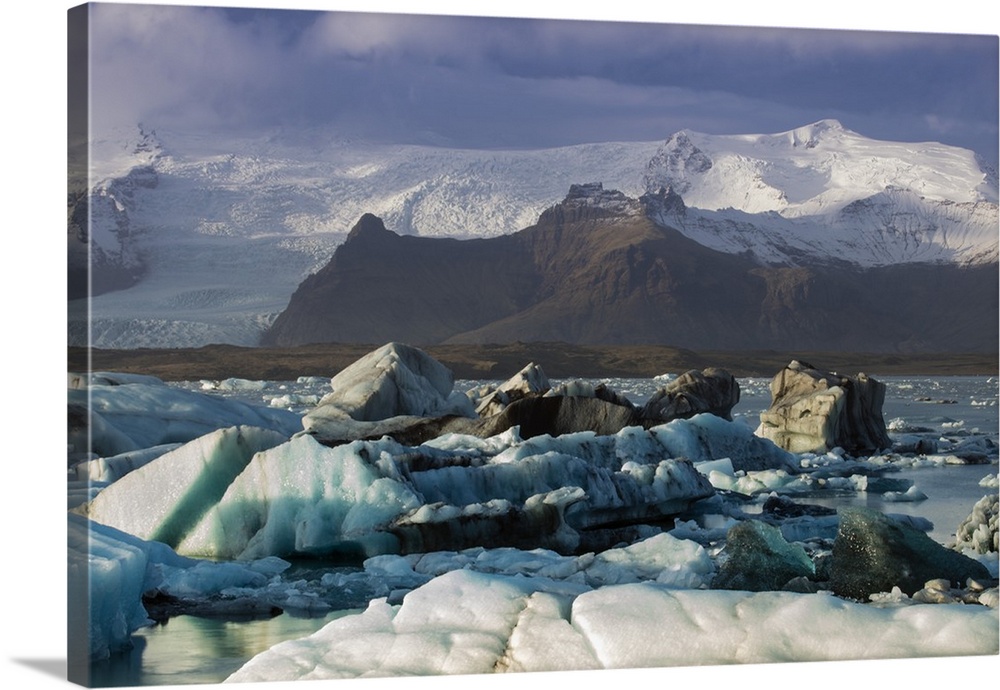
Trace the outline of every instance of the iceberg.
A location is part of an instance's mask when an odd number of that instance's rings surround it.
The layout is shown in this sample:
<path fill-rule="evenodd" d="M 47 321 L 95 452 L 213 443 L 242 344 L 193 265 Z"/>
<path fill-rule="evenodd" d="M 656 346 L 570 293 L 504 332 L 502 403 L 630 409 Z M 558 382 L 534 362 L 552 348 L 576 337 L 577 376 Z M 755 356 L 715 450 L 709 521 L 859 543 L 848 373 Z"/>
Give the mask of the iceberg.
<path fill-rule="evenodd" d="M 241 616 L 261 610 L 274 610 L 275 604 L 288 605 L 296 593 L 294 586 L 276 577 L 291 565 L 280 559 L 270 558 L 240 563 L 203 561 L 180 556 L 163 543 L 143 540 L 114 528 L 91 521 L 80 515 L 68 512 L 68 629 L 71 668 L 85 668 L 91 660 L 106 659 L 112 654 L 130 649 L 133 645 L 132 633 L 155 622 L 145 604 L 149 595 L 175 601 L 197 602 L 201 612 L 213 610 L 226 611 Z"/>
<path fill-rule="evenodd" d="M 305 433 L 287 442 L 258 454 L 178 546 L 178 551 L 187 555 L 236 559 L 258 558 L 273 555 L 345 553 L 355 556 L 375 554 L 395 550 L 395 539 L 376 529 L 404 512 L 418 508 L 424 501 L 404 478 L 392 457 L 404 453 L 404 447 L 392 441 L 358 442 L 331 448 L 322 445 Z"/>
<path fill-rule="evenodd" d="M 627 535 L 614 530 L 678 515 L 697 501 L 716 495 L 711 482 L 695 467 L 759 468 L 794 480 L 794 456 L 755 436 L 747 426 L 706 413 L 651 428 L 627 427 L 610 436 L 589 431 L 521 439 L 515 428 L 485 439 L 459 434 L 446 435 L 419 446 L 404 445 L 389 438 L 327 446 L 305 431 L 287 441 L 277 432 L 259 429 L 241 444 L 240 435 L 252 434 L 248 426 L 219 430 L 159 457 L 102 490 L 89 506 L 90 517 L 141 537 L 163 541 L 187 556 L 237 559 L 300 555 L 340 555 L 359 560 L 373 555 L 488 546 L 545 547 L 564 553 L 612 546 Z"/>
<path fill-rule="evenodd" d="M 68 517 L 68 569 L 69 599 L 68 633 L 71 641 L 70 650 L 82 653 L 85 649 L 91 658 L 107 658 L 111 653 L 132 647 L 131 632 L 151 622 L 140 600 L 144 589 L 149 552 L 138 541 L 110 528 L 88 522 L 86 518 L 70 513 Z M 74 638 L 90 641 L 73 644 Z"/>
<path fill-rule="evenodd" d="M 956 605 L 935 605 L 880 608 L 843 601 L 831 595 L 677 589 L 656 583 L 611 585 L 576 594 L 547 586 L 545 580 L 456 570 L 435 578 L 407 595 L 399 606 L 382 599 L 374 600 L 363 613 L 338 619 L 309 637 L 277 645 L 251 659 L 225 682 L 252 682 L 318 679 L 630 668 L 776 662 L 899 658 L 997 653 L 998 617 L 996 609 Z"/>
<path fill-rule="evenodd" d="M 287 440 L 285 435 L 272 430 L 241 426 L 214 431 L 164 454 L 128 474 L 104 489 L 84 509 L 91 520 L 120 529 L 143 539 L 163 542 L 173 547 L 180 543 L 207 510 L 216 504 L 229 486 L 256 453 L 278 445 Z"/>
<path fill-rule="evenodd" d="M 663 517 L 715 492 L 688 461 L 669 459 L 646 463 L 625 461 L 615 454 L 613 444 L 586 433 L 576 438 L 538 438 L 508 446 L 495 455 L 470 459 L 458 439 L 451 439 L 450 450 L 430 446 L 408 447 L 391 440 L 359 441 L 329 448 L 305 433 L 257 455 L 177 547 L 186 555 L 219 558 L 257 558 L 265 556 L 340 554 L 362 557 L 380 554 L 504 544 L 497 531 L 515 525 L 526 530 L 515 544 L 522 547 L 558 545 L 568 551 L 576 547 L 576 531 L 616 521 Z M 483 452 L 505 445 L 496 439 L 474 444 Z"/>
<path fill-rule="evenodd" d="M 338 373 L 331 381 L 332 391 L 321 399 L 317 407 L 307 413 L 303 422 L 306 429 L 321 427 L 325 418 L 337 419 L 345 416 L 356 421 L 378 421 L 400 416 L 432 417 L 455 414 L 474 418 L 475 411 L 468 397 L 453 391 L 454 379 L 451 370 L 416 347 L 399 343 L 389 343 L 366 355 Z"/>
<path fill-rule="evenodd" d="M 87 433 L 72 434 L 70 440 L 76 452 L 88 450 L 103 456 L 110 456 L 168 443 L 187 442 L 218 429 L 239 425 L 254 426 L 274 430 L 289 436 L 301 430 L 301 417 L 291 412 L 171 387 L 155 379 L 151 382 L 134 382 L 129 378 L 119 385 L 92 384 L 85 388 L 68 388 L 69 409 L 79 412 L 90 425 L 89 448 L 76 447 L 87 443 Z"/>

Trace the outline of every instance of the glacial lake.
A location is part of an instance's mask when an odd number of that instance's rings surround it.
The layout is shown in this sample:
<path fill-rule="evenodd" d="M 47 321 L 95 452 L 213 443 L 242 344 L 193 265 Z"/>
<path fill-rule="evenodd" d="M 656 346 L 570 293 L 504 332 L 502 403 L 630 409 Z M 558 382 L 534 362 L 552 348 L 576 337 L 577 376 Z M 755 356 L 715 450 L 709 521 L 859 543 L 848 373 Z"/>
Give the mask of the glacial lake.
<path fill-rule="evenodd" d="M 358 610 L 350 609 L 309 618 L 285 613 L 269 619 L 234 622 L 183 615 L 136 632 L 132 651 L 92 664 L 92 686 L 101 687 L 219 683 L 256 654 L 280 642 L 307 636 L 332 620 Z M 998 391 L 995 377 L 877 377 L 888 385 L 883 415 L 890 428 L 901 421 L 908 427 L 920 427 L 947 437 L 984 436 L 998 443 Z M 806 498 L 801 501 L 832 507 L 865 506 L 888 513 L 898 513 L 926 518 L 935 525 L 929 536 L 945 543 L 979 498 L 997 489 L 985 488 L 978 483 L 989 474 L 998 474 L 996 457 L 986 465 L 935 465 L 905 468 L 890 475 L 911 480 L 928 498 L 918 502 L 890 502 L 874 494 Z M 291 409 L 307 409 L 314 398 L 328 391 L 328 380 L 313 378 L 291 382 L 200 381 L 169 384 L 264 405 L 285 401 Z M 770 405 L 769 379 L 740 379 L 741 401 L 733 411 L 735 420 L 756 428 L 759 413 Z M 605 383 L 637 403 L 643 403 L 665 380 L 605 379 Z M 457 381 L 455 389 L 466 390 L 490 381 Z"/>

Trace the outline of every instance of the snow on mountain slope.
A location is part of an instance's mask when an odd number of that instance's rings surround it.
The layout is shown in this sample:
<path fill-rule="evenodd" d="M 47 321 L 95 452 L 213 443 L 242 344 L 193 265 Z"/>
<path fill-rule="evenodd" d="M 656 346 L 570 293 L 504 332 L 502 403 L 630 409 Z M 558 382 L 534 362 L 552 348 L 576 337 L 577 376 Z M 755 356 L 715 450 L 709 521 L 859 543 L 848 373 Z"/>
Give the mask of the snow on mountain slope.
<path fill-rule="evenodd" d="M 774 211 L 788 218 L 832 213 L 857 200 L 877 194 L 889 188 L 909 189 L 929 201 L 958 202 L 997 201 L 996 179 L 990 186 L 971 151 L 935 143 L 903 143 L 872 140 L 846 129 L 837 120 L 826 120 L 778 134 L 708 135 L 684 130 L 673 135 L 651 161 L 647 173 L 647 186 L 672 186 L 684 199 L 687 205 L 707 210 L 731 208 L 751 213 Z"/>
<path fill-rule="evenodd" d="M 318 131 L 274 132 L 257 138 L 141 132 L 116 132 L 91 143 L 92 199 L 108 200 L 108 192 L 139 168 L 156 171 L 156 187 L 137 188 L 127 197 L 113 198 L 115 213 L 91 217 L 94 244 L 104 253 L 121 253 L 121 237 L 141 255 L 145 271 L 137 285 L 93 297 L 89 327 L 82 317 L 70 322 L 70 344 L 92 343 L 96 347 L 183 347 L 219 342 L 254 346 L 262 330 L 284 307 L 300 281 L 323 265 L 363 213 L 378 214 L 395 233 L 433 236 L 491 236 L 513 232 L 534 223 L 542 210 L 561 200 L 572 183 L 596 178 L 636 196 L 642 191 L 642 171 L 660 143 L 607 143 L 537 151 L 475 151 L 341 141 Z"/>
<path fill-rule="evenodd" d="M 673 135 L 650 161 L 644 178 L 648 191 L 666 187 L 682 196 L 688 212 L 659 217 L 702 244 L 727 252 L 751 251 L 766 263 L 787 263 L 844 261 L 866 267 L 905 262 L 983 263 L 997 261 L 997 180 L 995 171 L 983 170 L 971 151 L 935 143 L 902 143 L 871 140 L 845 128 L 836 120 L 825 120 L 786 132 L 768 135 L 707 135 L 684 130 Z"/>
<path fill-rule="evenodd" d="M 111 269 L 127 269 L 135 284 L 93 297 L 89 325 L 82 317 L 70 322 L 70 343 L 109 347 L 179 347 L 221 342 L 250 345 L 285 306 L 300 281 L 326 263 L 361 215 L 373 212 L 398 234 L 462 237 L 505 235 L 533 224 L 544 209 L 559 202 L 573 183 L 600 182 L 633 198 L 667 185 L 685 201 L 664 210 L 657 220 L 716 250 L 753 253 L 761 262 L 780 264 L 838 260 L 865 266 L 914 261 L 997 262 L 997 175 L 982 172 L 971 152 L 938 144 L 905 144 L 870 140 L 827 120 L 775 135 L 705 135 L 683 130 L 663 142 L 589 144 L 548 150 L 477 151 L 345 141 L 320 130 L 274 131 L 257 137 L 146 131 L 115 132 L 91 141 L 90 234 L 96 256 L 105 256 Z"/>

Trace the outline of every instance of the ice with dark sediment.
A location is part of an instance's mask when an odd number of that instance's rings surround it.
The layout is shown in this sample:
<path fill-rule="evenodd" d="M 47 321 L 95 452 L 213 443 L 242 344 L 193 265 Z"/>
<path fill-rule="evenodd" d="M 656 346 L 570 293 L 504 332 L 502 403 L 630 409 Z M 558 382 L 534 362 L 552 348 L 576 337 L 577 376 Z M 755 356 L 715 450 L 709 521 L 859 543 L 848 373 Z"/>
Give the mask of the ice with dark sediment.
<path fill-rule="evenodd" d="M 989 512 L 956 527 L 973 540 L 955 547 L 987 569 L 970 582 L 942 588 L 937 574 L 905 591 L 887 583 L 857 604 L 829 593 L 826 576 L 841 517 L 803 509 L 794 515 L 763 504 L 778 495 L 798 506 L 838 496 L 869 496 L 887 504 L 921 490 L 891 472 L 898 468 L 946 472 L 953 463 L 996 462 L 994 437 L 959 421 L 889 423 L 894 446 L 870 457 L 837 450 L 791 454 L 753 435 L 751 424 L 705 415 L 648 429 L 630 427 L 613 434 L 580 433 L 522 439 L 516 427 L 487 438 L 451 433 L 415 446 L 384 439 L 326 447 L 308 435 L 271 429 L 275 444 L 252 450 L 232 479 L 209 481 L 195 467 L 193 448 L 221 435 L 216 429 L 183 444 L 91 458 L 71 470 L 71 478 L 92 478 L 85 498 L 93 517 L 113 504 L 158 506 L 160 516 L 175 513 L 162 487 L 181 479 L 201 500 L 223 487 L 221 496 L 199 502 L 198 519 L 178 530 L 177 551 L 224 560 L 217 563 L 178 555 L 167 546 L 126 534 L 131 529 L 152 537 L 149 527 L 113 529 L 71 514 L 72 531 L 90 530 L 104 545 L 91 567 L 99 576 L 95 655 L 128 645 L 128 632 L 148 619 L 140 595 L 152 588 L 197 608 L 251 612 L 275 608 L 312 613 L 372 601 L 369 610 L 330 625 L 295 648 L 276 647 L 235 674 L 232 681 L 376 675 L 602 668 L 625 666 L 794 660 L 997 654 L 996 551 L 975 554 L 973 544 L 988 544 Z M 804 577 L 819 594 L 708 590 L 733 552 L 723 549 L 728 531 L 752 518 L 774 526 L 785 541 L 800 544 L 816 571 Z M 277 554 L 369 556 L 363 572 L 330 573 L 293 584 Z M 546 514 L 551 506 L 556 518 L 537 533 L 537 543 L 490 549 L 491 528 Z M 573 550 L 572 533 L 586 536 L 597 525 L 624 521 L 637 523 L 622 544 Z M 212 390 L 222 395 L 273 395 L 279 388 L 236 382 Z M 518 607 L 513 619 L 500 609 L 477 608 L 495 592 Z M 394 649 L 393 655 L 362 656 L 378 637 Z M 365 592 L 364 602 L 337 599 L 346 584 Z M 897 502 L 900 511 L 934 503 L 938 496 L 916 479 L 930 498 L 918 503 Z M 236 424 L 253 425 L 267 399 L 246 411 Z M 124 393 L 131 386 L 174 388 L 155 382 L 121 381 L 113 387 Z M 455 608 L 457 619 L 439 618 L 441 596 Z M 911 515 L 896 517 L 928 532 L 928 521 Z M 170 420 L 157 420 L 136 429 L 169 428 Z M 749 641 L 737 651 L 724 642 L 737 637 Z M 986 477 L 981 493 L 995 495 L 996 486 Z M 133 429 L 112 415 L 115 430 Z M 319 382 L 301 382 L 310 395 Z M 156 394 L 155 400 L 172 402 L 172 394 Z M 297 395 L 294 385 L 280 395 Z"/>

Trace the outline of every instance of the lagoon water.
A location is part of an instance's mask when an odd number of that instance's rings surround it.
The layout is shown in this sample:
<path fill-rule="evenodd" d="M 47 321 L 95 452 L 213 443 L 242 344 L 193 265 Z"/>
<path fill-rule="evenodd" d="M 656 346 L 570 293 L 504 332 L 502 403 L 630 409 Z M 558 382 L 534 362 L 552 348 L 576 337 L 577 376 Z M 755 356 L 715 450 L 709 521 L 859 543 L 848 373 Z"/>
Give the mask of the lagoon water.
<path fill-rule="evenodd" d="M 285 613 L 271 619 L 235 622 L 184 616 L 138 631 L 132 651 L 94 664 L 92 682 L 96 687 L 204 683 L 221 682 L 254 655 L 284 640 L 306 636 L 338 617 L 357 610 L 358 602 L 351 602 L 351 608 L 310 618 Z M 920 429 L 943 437 L 984 436 L 998 443 L 998 400 L 997 379 L 990 377 L 877 377 L 887 383 L 887 395 L 883 411 L 888 425 Z M 978 499 L 997 488 L 984 488 L 979 482 L 989 474 L 997 475 L 996 456 L 989 465 L 912 465 L 891 476 L 910 479 L 928 498 L 917 502 L 889 502 L 875 494 L 859 494 L 802 499 L 812 503 L 830 506 L 862 505 L 889 513 L 900 513 L 927 518 L 935 525 L 929 536 L 945 544 Z M 328 380 L 312 378 L 291 382 L 198 381 L 170 384 L 260 404 L 285 407 L 299 411 L 309 408 L 328 390 Z M 756 428 L 760 412 L 770 406 L 768 379 L 741 379 L 741 401 L 734 411 L 734 419 Z M 609 379 L 604 382 L 640 404 L 665 382 L 660 380 Z M 486 382 L 480 381 L 457 381 L 455 389 L 466 390 Z"/>

